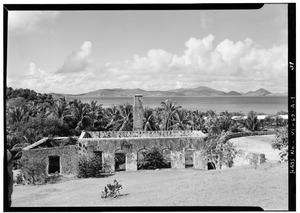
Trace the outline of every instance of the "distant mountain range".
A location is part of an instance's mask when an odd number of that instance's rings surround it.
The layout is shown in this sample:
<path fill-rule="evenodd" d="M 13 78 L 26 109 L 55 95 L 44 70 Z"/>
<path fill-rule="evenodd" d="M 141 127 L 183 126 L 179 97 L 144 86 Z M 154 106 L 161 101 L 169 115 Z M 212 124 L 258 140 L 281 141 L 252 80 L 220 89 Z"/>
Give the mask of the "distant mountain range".
<path fill-rule="evenodd" d="M 255 91 L 250 91 L 244 94 L 246 96 L 264 96 L 271 95 L 272 93 L 262 88 Z"/>
<path fill-rule="evenodd" d="M 148 91 L 140 89 L 123 89 L 119 88 L 113 89 L 101 89 L 94 91 L 82 94 L 70 95 L 72 94 L 65 94 L 51 93 L 54 98 L 58 98 L 62 96 L 75 97 L 128 97 L 132 97 L 136 94 L 141 94 L 145 97 L 180 97 L 185 96 L 189 97 L 208 96 L 286 96 L 288 93 L 278 94 L 272 93 L 262 88 L 255 91 L 250 91 L 246 93 L 241 93 L 234 91 L 226 92 L 218 90 L 213 89 L 208 87 L 201 86 L 196 88 L 183 88 L 165 91 L 158 91 L 160 90 L 152 91 Z"/>

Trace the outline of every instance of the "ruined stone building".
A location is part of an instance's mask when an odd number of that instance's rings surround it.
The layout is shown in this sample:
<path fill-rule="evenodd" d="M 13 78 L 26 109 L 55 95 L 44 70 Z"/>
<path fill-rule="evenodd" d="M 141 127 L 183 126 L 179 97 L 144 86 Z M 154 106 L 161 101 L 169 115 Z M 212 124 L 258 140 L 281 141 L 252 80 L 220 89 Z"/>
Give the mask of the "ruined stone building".
<path fill-rule="evenodd" d="M 74 142 L 70 142 L 70 138 L 45 138 L 23 149 L 23 158 L 28 158 L 35 159 L 44 163 L 48 174 L 54 173 L 65 174 L 77 174 L 78 163 L 80 156 L 100 156 L 107 172 L 113 172 L 121 170 L 130 171 L 134 171 L 138 169 L 138 163 L 144 153 L 155 147 L 158 148 L 167 160 L 171 168 L 183 168 L 187 167 L 202 168 L 206 168 L 206 163 L 201 148 L 206 135 L 199 131 L 143 131 L 143 113 L 142 95 L 136 95 L 134 98 L 133 113 L 133 131 L 123 131 L 115 132 L 111 131 L 105 132 L 82 132 L 81 136 Z M 116 163 L 115 158 L 123 159 L 124 162 Z"/>
<path fill-rule="evenodd" d="M 170 168 L 186 168 L 207 169 L 208 164 L 204 150 L 204 146 L 206 135 L 199 131 L 143 131 L 143 112 L 142 95 L 136 95 L 134 98 L 133 113 L 133 131 L 102 131 L 82 132 L 80 137 L 68 137 L 44 138 L 37 142 L 24 148 L 22 152 L 23 154 L 22 158 L 42 162 L 48 174 L 58 173 L 63 175 L 76 174 L 78 170 L 78 164 L 81 156 L 89 157 L 98 156 L 102 159 L 102 168 L 105 172 L 126 171 L 134 171 L 138 170 L 139 163 L 143 160 L 144 154 L 156 147 L 162 154 L 167 161 Z M 234 160 L 234 165 L 245 165 L 250 164 L 251 160 L 248 156 L 252 157 L 253 153 L 237 155 Z M 274 134 L 274 132 L 264 132 L 246 132 L 226 135 L 228 141 L 230 138 L 256 135 Z M 259 157 L 259 162 L 264 162 L 264 157 Z M 264 156 L 264 154 L 258 153 L 259 156 Z"/>

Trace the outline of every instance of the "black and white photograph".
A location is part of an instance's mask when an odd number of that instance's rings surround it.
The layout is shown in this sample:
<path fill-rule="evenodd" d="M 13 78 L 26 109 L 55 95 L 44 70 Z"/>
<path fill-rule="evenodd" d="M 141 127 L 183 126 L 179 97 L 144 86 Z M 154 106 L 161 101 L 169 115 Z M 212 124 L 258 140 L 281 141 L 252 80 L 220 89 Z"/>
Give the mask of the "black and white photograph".
<path fill-rule="evenodd" d="M 139 209 L 187 211 L 194 209 L 209 211 L 236 210 L 244 211 L 257 210 L 283 211 L 296 209 L 295 151 L 296 47 L 296 3 L 282 3 L 257 4 L 86 4 L 44 4 L 3 5 L 4 69 L 3 73 L 4 139 L 4 211 L 24 211 L 37 209 L 49 211 L 70 209 L 88 211 L 127 211 Z"/>

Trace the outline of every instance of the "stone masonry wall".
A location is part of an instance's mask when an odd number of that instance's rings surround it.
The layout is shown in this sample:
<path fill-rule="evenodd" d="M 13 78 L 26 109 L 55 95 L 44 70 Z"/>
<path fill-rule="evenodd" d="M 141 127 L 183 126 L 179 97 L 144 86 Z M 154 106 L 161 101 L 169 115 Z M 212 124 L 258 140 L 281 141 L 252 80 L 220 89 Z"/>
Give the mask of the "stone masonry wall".
<path fill-rule="evenodd" d="M 93 138 L 123 138 L 138 137 L 142 138 L 153 137 L 201 137 L 205 136 L 201 131 L 187 130 L 172 130 L 170 131 L 88 131 L 88 135 L 89 135 Z"/>
<path fill-rule="evenodd" d="M 163 138 L 103 138 L 99 139 L 93 138 L 85 138 L 78 141 L 81 149 L 81 153 L 84 154 L 89 155 L 95 151 L 103 151 L 103 161 L 108 162 L 110 167 L 110 171 L 114 171 L 115 164 L 114 159 L 115 152 L 122 150 L 126 155 L 126 171 L 133 171 L 137 170 L 137 155 L 139 151 L 145 149 L 150 150 L 154 147 L 157 147 L 161 151 L 166 148 L 170 150 L 171 168 L 185 168 L 185 150 L 188 148 L 194 150 L 194 168 L 202 169 L 206 169 L 206 160 L 202 151 L 203 143 L 205 138 L 193 137 L 180 137 L 176 138 L 172 137 L 165 137 Z"/>
<path fill-rule="evenodd" d="M 76 174 L 78 169 L 78 150 L 77 146 L 73 145 L 69 146 L 61 147 L 45 148 L 33 149 L 27 150 L 22 152 L 22 158 L 33 158 L 37 160 L 38 161 L 42 161 L 46 166 L 47 174 L 48 172 L 49 161 L 48 158 L 50 156 L 60 156 L 60 174 Z"/>

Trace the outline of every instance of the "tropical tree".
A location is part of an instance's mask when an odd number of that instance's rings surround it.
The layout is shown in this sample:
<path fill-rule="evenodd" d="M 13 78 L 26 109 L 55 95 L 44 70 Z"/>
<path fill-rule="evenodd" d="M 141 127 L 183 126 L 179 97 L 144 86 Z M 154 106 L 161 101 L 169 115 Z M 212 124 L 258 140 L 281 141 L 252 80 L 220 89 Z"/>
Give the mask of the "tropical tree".
<path fill-rule="evenodd" d="M 232 118 L 232 114 L 226 111 L 221 113 L 220 114 L 219 116 L 215 115 L 212 113 L 210 113 L 211 115 L 208 116 L 204 124 L 205 127 L 207 132 L 212 135 L 217 135 L 221 134 L 222 131 L 226 132 L 231 131 L 231 129 L 235 127 L 235 123 L 236 123 Z"/>
<path fill-rule="evenodd" d="M 173 125 L 169 128 L 176 130 L 186 130 L 190 128 L 192 123 L 192 122 L 189 118 L 189 114 L 187 110 L 181 109 L 182 110 L 178 110 L 176 114 L 175 112 L 174 115 L 172 119 L 171 120 Z"/>
<path fill-rule="evenodd" d="M 119 104 L 118 109 L 121 119 L 118 121 L 121 121 L 121 126 L 119 130 L 120 131 L 131 131 L 133 127 L 133 106 L 130 104 L 126 103 L 122 105 L 120 105 Z"/>
<path fill-rule="evenodd" d="M 193 111 L 193 117 L 192 115 L 193 125 L 193 129 L 196 130 L 204 130 L 205 118 L 204 120 L 205 113 L 202 112 L 198 110 L 194 110 L 196 111 Z"/>
<path fill-rule="evenodd" d="M 62 120 L 66 117 L 64 116 L 66 116 L 70 114 L 70 108 L 65 99 L 65 97 L 64 97 L 62 98 L 61 98 L 57 101 L 54 102 L 54 104 L 50 110 L 50 113 L 54 115 L 58 118 Z"/>
<path fill-rule="evenodd" d="M 259 122 L 257 118 L 257 113 L 252 110 L 248 113 L 247 117 L 244 122 L 244 125 L 248 130 L 253 131 L 257 131 L 259 126 Z"/>
<path fill-rule="evenodd" d="M 85 117 L 84 115 L 79 123 L 78 123 L 76 128 L 75 129 L 78 133 L 79 134 L 80 134 L 82 130 L 92 130 L 93 124 L 92 120 L 89 116 L 85 115 Z"/>
<path fill-rule="evenodd" d="M 233 160 L 235 156 L 237 153 L 237 151 L 234 145 L 226 140 L 227 133 L 224 132 L 226 131 L 224 131 L 217 135 L 209 135 L 205 140 L 204 146 L 205 154 L 206 154 L 209 161 L 214 163 L 213 165 L 217 166 L 215 167 L 221 169 L 224 164 L 229 167 L 233 167 Z"/>
<path fill-rule="evenodd" d="M 75 99 L 75 100 L 70 102 L 69 104 L 71 105 L 71 113 L 73 117 L 74 117 L 77 122 L 80 122 L 83 117 L 83 116 L 88 115 L 89 111 L 90 111 L 90 107 L 88 103 L 83 103 L 79 100 Z"/>
<path fill-rule="evenodd" d="M 273 141 L 272 142 L 272 148 L 280 150 L 279 156 L 281 161 L 288 161 L 288 154 L 289 146 L 288 148 L 289 143 L 288 136 L 288 126 L 286 126 L 276 130 L 275 140 Z"/>
<path fill-rule="evenodd" d="M 208 110 L 206 113 L 207 117 L 213 117 L 217 116 L 216 111 L 212 110 Z"/>
<path fill-rule="evenodd" d="M 28 113 L 29 115 L 29 111 L 27 105 L 21 105 L 17 106 L 13 106 L 8 108 L 6 114 L 9 122 L 13 123 L 17 123 L 21 122 L 21 121 L 29 118 Z"/>
<path fill-rule="evenodd" d="M 226 131 L 224 132 L 230 131 L 233 126 L 235 125 L 235 122 L 232 118 L 232 114 L 227 112 L 226 110 L 225 112 L 220 114 L 222 115 L 218 117 L 218 126 L 221 131 Z"/>
<path fill-rule="evenodd" d="M 148 107 L 146 107 L 144 111 L 144 119 L 143 121 L 144 131 L 148 131 L 146 130 L 152 131 L 156 130 L 155 119 L 155 114 L 153 113 L 153 109 L 152 109 Z"/>
<path fill-rule="evenodd" d="M 102 104 L 97 104 L 97 101 L 91 101 L 90 108 L 90 110 L 88 114 L 91 119 L 92 125 L 94 128 L 97 127 L 103 126 L 103 123 L 104 111 L 102 107 Z"/>
<path fill-rule="evenodd" d="M 182 106 L 176 106 L 177 102 L 176 101 L 174 102 L 170 99 L 167 100 L 162 102 L 161 101 L 162 113 L 164 121 L 164 130 L 169 130 L 172 125 L 172 121 L 173 117 L 178 111 L 181 107 Z"/>
<path fill-rule="evenodd" d="M 118 110 L 116 105 L 112 105 L 111 107 L 106 109 L 104 113 L 104 120 L 106 120 L 106 124 L 107 123 L 105 128 L 108 130 L 113 130 L 113 127 L 115 123 L 119 118 L 119 110 Z"/>
<path fill-rule="evenodd" d="M 209 135 L 218 135 L 221 133 L 221 129 L 220 131 L 217 121 L 218 123 L 218 118 L 216 116 L 212 117 L 209 116 L 205 121 L 204 126 L 206 133 L 207 131 Z"/>
<path fill-rule="evenodd" d="M 131 104 L 127 103 L 124 103 L 126 104 L 115 106 L 113 105 L 111 109 L 108 112 L 111 114 L 108 116 L 112 118 L 107 126 L 107 128 L 112 128 L 113 131 L 131 131 L 133 127 L 133 108 Z"/>

